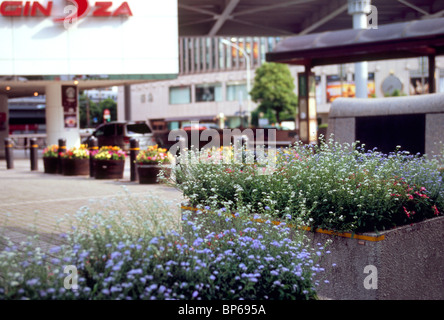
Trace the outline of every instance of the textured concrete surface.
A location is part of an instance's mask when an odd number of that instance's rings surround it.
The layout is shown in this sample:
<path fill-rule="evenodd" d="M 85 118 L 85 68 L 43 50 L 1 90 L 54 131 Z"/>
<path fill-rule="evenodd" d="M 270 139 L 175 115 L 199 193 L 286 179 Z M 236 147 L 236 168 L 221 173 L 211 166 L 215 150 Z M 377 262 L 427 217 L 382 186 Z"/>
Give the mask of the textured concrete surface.
<path fill-rule="evenodd" d="M 54 234 L 64 231 L 70 227 L 68 219 L 74 215 L 81 207 L 87 207 L 93 210 L 99 210 L 108 201 L 115 199 L 126 201 L 130 198 L 158 199 L 160 201 L 167 201 L 171 208 L 179 213 L 178 204 L 182 199 L 181 193 L 175 189 L 162 184 L 150 185 L 142 185 L 137 182 L 130 182 L 130 169 L 129 160 L 127 158 L 124 178 L 120 180 L 96 180 L 87 176 L 68 176 L 48 174 L 43 173 L 43 160 L 39 159 L 38 171 L 30 171 L 30 162 L 23 151 L 19 151 L 15 154 L 14 169 L 6 170 L 6 160 L 0 160 L 0 234 L 6 235 L 16 242 L 25 241 L 27 236 L 37 232 L 43 240 L 50 240 L 54 238 Z"/>
<path fill-rule="evenodd" d="M 324 256 L 319 264 L 326 269 L 326 278 L 330 283 L 321 283 L 318 289 L 319 294 L 335 300 L 444 300 L 444 217 L 439 217 L 411 225 L 401 227 L 378 234 L 372 233 L 364 234 L 371 237 L 384 236 L 384 240 L 376 241 L 370 241 L 336 236 L 318 233 L 307 233 L 313 243 L 325 243 L 329 240 L 333 241 L 326 247 L 332 253 Z M 370 278 L 374 278 L 376 288 L 366 288 L 365 283 L 370 283 Z M 366 270 L 366 266 L 372 266 L 375 268 Z"/>
<path fill-rule="evenodd" d="M 444 141 L 444 93 L 432 94 L 413 96 L 364 99 L 350 98 L 338 98 L 332 104 L 329 116 L 329 126 L 327 132 L 327 138 L 333 134 L 335 140 L 342 143 L 345 142 L 351 143 L 355 141 L 356 128 L 355 125 L 355 118 L 360 117 L 411 114 L 426 114 L 425 145 L 425 153 L 430 155 L 439 153 L 441 147 L 439 143 Z"/>

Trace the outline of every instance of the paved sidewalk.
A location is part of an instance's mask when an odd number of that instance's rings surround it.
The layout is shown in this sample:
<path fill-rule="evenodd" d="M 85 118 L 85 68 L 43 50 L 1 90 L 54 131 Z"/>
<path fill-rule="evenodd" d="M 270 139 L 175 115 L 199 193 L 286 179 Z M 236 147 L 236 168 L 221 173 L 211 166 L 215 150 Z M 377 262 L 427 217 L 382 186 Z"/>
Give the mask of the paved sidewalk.
<path fill-rule="evenodd" d="M 71 217 L 82 207 L 87 206 L 92 210 L 100 208 L 104 201 L 120 198 L 125 199 L 129 196 L 138 198 L 155 196 L 161 200 L 170 202 L 172 209 L 179 211 L 177 205 L 183 199 L 180 191 L 162 184 L 152 185 L 142 185 L 137 182 L 130 182 L 130 168 L 129 159 L 126 160 L 124 178 L 120 180 L 96 180 L 87 176 L 76 176 L 72 177 L 60 175 L 47 174 L 43 173 L 43 162 L 40 157 L 37 171 L 30 171 L 30 160 L 23 157 L 14 159 L 14 169 L 6 170 L 6 160 L 0 158 L 0 233 L 8 236 L 15 242 L 25 241 L 28 235 L 38 232 L 43 239 L 52 239 L 57 225 L 62 231 L 69 226 L 58 223 L 60 218 L 64 218 L 66 214 Z"/>

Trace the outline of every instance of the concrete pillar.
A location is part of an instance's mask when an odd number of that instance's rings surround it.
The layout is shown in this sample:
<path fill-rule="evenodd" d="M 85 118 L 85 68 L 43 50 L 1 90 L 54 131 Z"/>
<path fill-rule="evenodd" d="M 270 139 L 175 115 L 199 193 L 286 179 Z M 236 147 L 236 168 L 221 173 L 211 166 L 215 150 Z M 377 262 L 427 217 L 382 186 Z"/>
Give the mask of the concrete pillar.
<path fill-rule="evenodd" d="M 0 140 L 2 144 L 0 146 L 0 159 L 4 159 L 5 157 L 5 152 L 3 144 L 4 139 L 9 137 L 9 118 L 8 101 L 8 97 L 5 95 L 0 95 Z"/>
<path fill-rule="evenodd" d="M 66 139 L 66 144 L 67 148 L 77 147 L 80 145 L 81 141 L 79 129 L 79 109 L 77 106 L 77 126 L 74 128 L 65 128 L 64 110 L 62 104 L 62 88 L 61 84 L 55 83 L 46 86 L 46 127 L 47 139 L 46 141 L 47 145 L 58 144 L 59 139 Z"/>
<path fill-rule="evenodd" d="M 125 120 L 128 121 L 132 120 L 131 117 L 132 117 L 131 106 L 131 85 L 125 85 L 124 88 L 124 108 Z"/>
<path fill-rule="evenodd" d="M 371 0 L 348 0 L 348 12 L 353 18 L 353 29 L 366 29 L 368 26 L 367 14 L 371 13 Z M 367 98 L 368 96 L 367 82 L 368 82 L 368 62 L 359 62 L 355 64 L 355 78 L 356 98 Z"/>
<path fill-rule="evenodd" d="M 435 74 L 436 64 L 435 55 L 429 55 L 428 58 L 428 69 L 429 67 L 428 73 L 429 93 L 436 93 L 436 87 Z"/>

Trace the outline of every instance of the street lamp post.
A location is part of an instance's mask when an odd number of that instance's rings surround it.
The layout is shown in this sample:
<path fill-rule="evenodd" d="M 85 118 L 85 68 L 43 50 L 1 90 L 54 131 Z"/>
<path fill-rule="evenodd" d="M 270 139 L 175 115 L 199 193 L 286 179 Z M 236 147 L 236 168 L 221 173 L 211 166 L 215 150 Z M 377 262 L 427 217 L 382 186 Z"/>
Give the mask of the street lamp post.
<path fill-rule="evenodd" d="M 251 78 L 250 71 L 251 67 L 250 62 L 250 58 L 248 54 L 244 49 L 233 43 L 225 39 L 221 39 L 221 42 L 226 45 L 228 45 L 235 48 L 241 52 L 245 58 L 245 61 L 247 69 L 247 111 L 248 127 L 252 126 L 251 125 L 251 99 L 250 95 L 251 87 Z"/>

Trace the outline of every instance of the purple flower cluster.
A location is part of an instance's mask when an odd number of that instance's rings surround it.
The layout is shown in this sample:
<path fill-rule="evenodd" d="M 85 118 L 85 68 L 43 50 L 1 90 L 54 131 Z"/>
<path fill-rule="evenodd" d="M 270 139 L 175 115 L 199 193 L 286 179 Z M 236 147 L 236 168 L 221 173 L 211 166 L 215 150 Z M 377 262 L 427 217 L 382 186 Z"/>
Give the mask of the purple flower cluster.
<path fill-rule="evenodd" d="M 177 299 L 312 299 L 316 297 L 316 282 L 313 278 L 325 271 L 315 262 L 320 252 L 312 251 L 290 237 L 290 229 L 284 225 L 278 226 L 263 224 L 222 214 L 212 216 L 200 215 L 198 219 L 186 218 L 180 233 L 173 231 L 156 237 L 120 240 L 106 243 L 92 241 L 91 237 L 74 237 L 76 242 L 50 249 L 47 256 L 32 259 L 37 253 L 32 251 L 22 263 L 22 276 L 15 279 L 0 279 L 0 287 L 8 289 L 0 292 L 0 299 L 159 299 L 163 300 Z M 66 265 L 75 265 L 78 271 L 78 290 L 66 288 L 65 281 L 67 274 L 62 271 Z M 217 220 L 217 228 L 210 230 L 203 228 L 211 221 Z M 7 250 L 20 250 L 8 247 Z"/>

